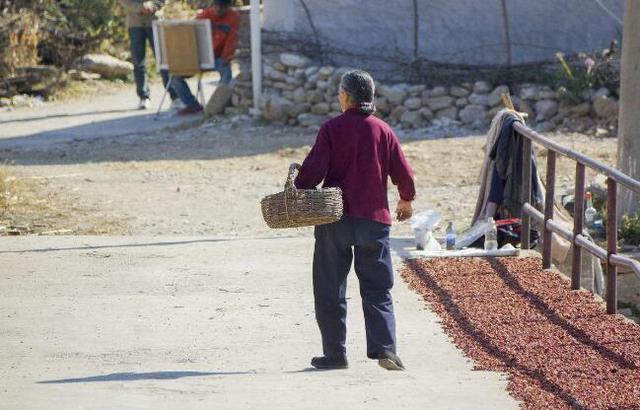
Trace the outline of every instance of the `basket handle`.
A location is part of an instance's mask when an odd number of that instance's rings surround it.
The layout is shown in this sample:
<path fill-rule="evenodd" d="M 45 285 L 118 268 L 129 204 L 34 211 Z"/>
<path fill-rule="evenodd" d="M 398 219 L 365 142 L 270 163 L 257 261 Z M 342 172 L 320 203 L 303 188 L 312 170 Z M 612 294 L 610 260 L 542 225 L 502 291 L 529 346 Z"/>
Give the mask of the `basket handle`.
<path fill-rule="evenodd" d="M 296 189 L 294 182 L 294 177 L 295 171 L 300 169 L 301 165 L 297 163 L 292 163 L 289 167 L 288 175 L 285 184 L 285 191 L 295 191 Z"/>

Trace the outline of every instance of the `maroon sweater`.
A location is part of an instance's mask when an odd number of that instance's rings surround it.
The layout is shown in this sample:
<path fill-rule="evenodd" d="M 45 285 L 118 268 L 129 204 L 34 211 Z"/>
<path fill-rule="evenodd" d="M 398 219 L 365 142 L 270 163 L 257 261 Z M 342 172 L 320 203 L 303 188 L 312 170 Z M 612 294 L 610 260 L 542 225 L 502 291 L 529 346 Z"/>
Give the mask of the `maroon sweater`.
<path fill-rule="evenodd" d="M 388 176 L 397 187 L 401 198 L 411 202 L 415 197 L 415 189 L 413 172 L 406 160 L 396 136 L 389 125 L 372 115 L 365 115 L 354 109 L 349 109 L 341 115 L 326 122 L 319 131 L 315 144 L 303 163 L 295 182 L 296 187 L 300 189 L 313 189 L 324 179 L 323 187 L 341 187 L 343 194 L 345 215 L 367 219 L 390 225 L 392 221 L 387 195 Z"/>

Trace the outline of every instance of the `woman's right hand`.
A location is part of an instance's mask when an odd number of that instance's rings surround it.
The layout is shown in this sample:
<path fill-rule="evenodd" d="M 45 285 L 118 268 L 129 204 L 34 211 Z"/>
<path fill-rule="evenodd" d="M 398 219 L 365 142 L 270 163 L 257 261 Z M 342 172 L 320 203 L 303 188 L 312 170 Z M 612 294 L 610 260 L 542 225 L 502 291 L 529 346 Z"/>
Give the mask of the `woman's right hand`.
<path fill-rule="evenodd" d="M 412 217 L 413 211 L 411 202 L 400 199 L 397 204 L 396 211 L 397 220 L 401 222 L 406 220 Z"/>

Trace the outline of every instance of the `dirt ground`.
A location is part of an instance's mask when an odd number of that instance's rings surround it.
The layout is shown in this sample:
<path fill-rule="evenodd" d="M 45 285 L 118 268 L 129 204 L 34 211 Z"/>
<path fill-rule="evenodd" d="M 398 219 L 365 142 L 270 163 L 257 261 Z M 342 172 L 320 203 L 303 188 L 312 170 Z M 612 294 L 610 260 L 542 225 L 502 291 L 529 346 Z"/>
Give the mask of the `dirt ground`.
<path fill-rule="evenodd" d="M 0 217 L 0 233 L 161 235 L 166 234 L 236 236 L 251 237 L 281 235 L 308 235 L 308 229 L 279 231 L 269 230 L 262 221 L 259 202 L 263 196 L 281 190 L 289 162 L 301 162 L 315 139 L 315 129 L 269 125 L 243 117 L 206 120 L 195 126 L 185 126 L 142 134 L 74 140 L 40 149 L 35 145 L 0 148 L 0 164 L 4 162 L 12 180 L 20 182 L 22 192 L 13 198 L 10 210 Z M 481 164 L 484 135 L 477 133 L 449 139 L 445 131 L 436 139 L 419 131 L 399 132 L 405 152 L 416 173 L 419 197 L 415 203 L 415 210 L 437 209 L 445 220 L 453 220 L 460 231 L 470 223 L 478 190 L 477 179 Z M 615 163 L 616 140 L 597 138 L 579 134 L 550 134 L 556 141 L 609 164 Z M 570 189 L 575 166 L 572 161 L 561 159 L 558 164 L 558 186 Z M 411 235 L 409 223 L 395 225 L 394 235 Z M 393 207 L 397 197 L 394 189 L 390 189 L 390 200 Z M 540 153 L 540 168 L 544 170 L 544 153 Z"/>

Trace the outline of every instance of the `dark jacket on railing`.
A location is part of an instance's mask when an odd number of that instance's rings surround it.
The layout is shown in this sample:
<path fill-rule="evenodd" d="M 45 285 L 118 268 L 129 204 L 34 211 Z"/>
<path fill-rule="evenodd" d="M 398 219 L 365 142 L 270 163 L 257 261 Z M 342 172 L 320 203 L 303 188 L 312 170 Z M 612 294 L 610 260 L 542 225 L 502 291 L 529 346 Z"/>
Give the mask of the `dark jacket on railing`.
<path fill-rule="evenodd" d="M 489 197 L 489 201 L 500 204 L 514 217 L 520 217 L 523 204 L 521 199 L 523 166 L 522 162 L 523 142 L 522 136 L 515 132 L 513 126 L 516 121 L 521 121 L 515 116 L 510 114 L 504 121 L 499 135 L 490 152 L 490 157 L 495 163 Z M 543 201 L 542 192 L 538 182 L 537 165 L 535 153 L 532 147 L 531 153 L 532 159 L 531 204 L 537 208 L 541 209 Z"/>

